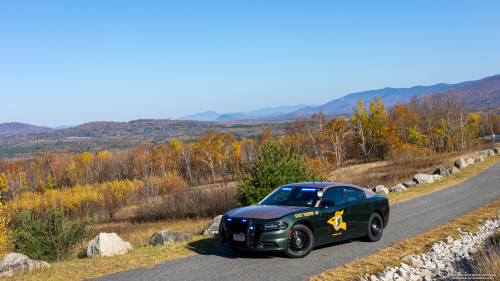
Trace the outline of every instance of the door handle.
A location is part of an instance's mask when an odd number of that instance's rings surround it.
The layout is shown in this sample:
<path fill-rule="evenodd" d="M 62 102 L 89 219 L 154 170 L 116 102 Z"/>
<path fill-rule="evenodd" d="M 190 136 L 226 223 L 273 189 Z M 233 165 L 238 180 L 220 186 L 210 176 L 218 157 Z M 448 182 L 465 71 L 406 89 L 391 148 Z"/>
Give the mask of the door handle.
<path fill-rule="evenodd" d="M 367 205 L 368 207 L 371 206 L 371 203 L 368 203 Z"/>
<path fill-rule="evenodd" d="M 349 208 L 345 208 L 347 209 L 344 209 L 345 213 L 348 213 L 350 209 Z"/>

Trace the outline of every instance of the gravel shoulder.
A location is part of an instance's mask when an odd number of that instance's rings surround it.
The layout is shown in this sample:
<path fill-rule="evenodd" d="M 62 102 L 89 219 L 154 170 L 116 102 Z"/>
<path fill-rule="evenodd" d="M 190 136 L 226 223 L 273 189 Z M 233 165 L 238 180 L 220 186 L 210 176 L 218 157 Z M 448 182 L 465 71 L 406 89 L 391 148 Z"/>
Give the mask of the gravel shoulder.
<path fill-rule="evenodd" d="M 268 254 L 234 252 L 226 248 L 221 248 L 201 254 L 164 262 L 152 268 L 138 268 L 108 275 L 95 280 L 236 280 L 260 279 L 269 280 L 304 280 L 328 270 L 373 254 L 379 249 L 387 248 L 394 242 L 399 242 L 426 232 L 435 227 L 446 223 L 467 213 L 491 202 L 500 197 L 500 162 L 499 162 L 470 179 L 444 189 L 403 202 L 391 205 L 391 221 L 386 229 L 383 237 L 379 242 L 373 243 L 357 240 L 323 246 L 315 249 L 310 255 L 303 259 L 290 259 L 281 254 L 272 255 Z"/>

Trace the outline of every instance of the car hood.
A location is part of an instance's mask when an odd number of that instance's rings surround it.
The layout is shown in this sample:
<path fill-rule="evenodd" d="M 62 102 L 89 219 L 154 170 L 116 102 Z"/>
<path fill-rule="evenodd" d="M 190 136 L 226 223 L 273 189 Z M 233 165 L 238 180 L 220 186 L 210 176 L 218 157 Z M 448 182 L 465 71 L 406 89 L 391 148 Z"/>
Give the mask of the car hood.
<path fill-rule="evenodd" d="M 274 205 L 253 205 L 251 206 L 244 207 L 228 211 L 227 215 L 231 217 L 251 218 L 260 219 L 269 219 L 278 218 L 290 213 L 310 208 L 308 207 L 286 206 Z"/>

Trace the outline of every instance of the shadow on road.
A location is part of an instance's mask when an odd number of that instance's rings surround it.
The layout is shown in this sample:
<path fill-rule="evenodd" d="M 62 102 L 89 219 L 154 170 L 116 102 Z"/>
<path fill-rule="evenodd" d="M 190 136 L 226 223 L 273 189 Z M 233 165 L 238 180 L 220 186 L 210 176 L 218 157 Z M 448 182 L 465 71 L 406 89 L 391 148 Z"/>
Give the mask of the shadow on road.
<path fill-rule="evenodd" d="M 201 255 L 210 256 L 216 256 L 229 259 L 257 259 L 259 260 L 277 258 L 288 258 L 285 253 L 281 252 L 263 252 L 240 250 L 234 250 L 228 247 L 222 247 L 218 244 L 218 240 L 217 235 L 216 237 L 203 239 L 191 242 L 187 244 L 190 249 L 196 252 Z M 315 247 L 312 251 L 333 247 L 344 244 L 354 242 L 367 242 L 362 238 L 358 238 L 360 239 L 355 239 L 332 243 Z"/>

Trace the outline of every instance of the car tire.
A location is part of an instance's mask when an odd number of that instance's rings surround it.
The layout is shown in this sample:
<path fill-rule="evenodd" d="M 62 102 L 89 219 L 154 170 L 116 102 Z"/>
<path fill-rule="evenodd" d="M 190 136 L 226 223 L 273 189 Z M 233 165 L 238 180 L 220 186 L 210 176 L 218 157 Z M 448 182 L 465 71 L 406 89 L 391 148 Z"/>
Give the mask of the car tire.
<path fill-rule="evenodd" d="M 302 258 L 308 255 L 312 250 L 314 246 L 314 237 L 313 233 L 310 228 L 302 224 L 297 224 L 292 227 L 289 237 L 288 250 L 285 252 L 289 257 L 294 258 Z"/>
<path fill-rule="evenodd" d="M 384 228 L 383 220 L 382 220 L 381 216 L 377 213 L 373 213 L 370 218 L 368 225 L 367 234 L 368 232 L 367 237 L 368 241 L 375 242 L 380 240 L 382 236 Z"/>

